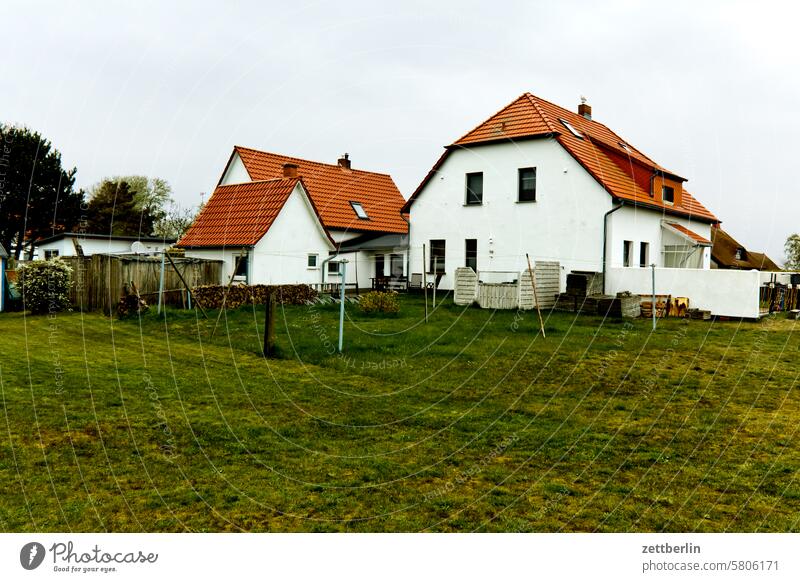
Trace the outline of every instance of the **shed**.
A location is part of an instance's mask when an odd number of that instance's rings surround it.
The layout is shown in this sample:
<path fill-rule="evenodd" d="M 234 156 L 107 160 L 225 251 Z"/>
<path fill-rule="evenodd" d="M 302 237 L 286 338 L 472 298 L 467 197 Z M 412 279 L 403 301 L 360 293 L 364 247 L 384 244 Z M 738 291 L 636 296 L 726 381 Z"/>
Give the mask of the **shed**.
<path fill-rule="evenodd" d="M 6 275 L 5 275 L 8 253 L 0 243 L 0 312 L 4 311 L 5 306 L 6 288 Z"/>

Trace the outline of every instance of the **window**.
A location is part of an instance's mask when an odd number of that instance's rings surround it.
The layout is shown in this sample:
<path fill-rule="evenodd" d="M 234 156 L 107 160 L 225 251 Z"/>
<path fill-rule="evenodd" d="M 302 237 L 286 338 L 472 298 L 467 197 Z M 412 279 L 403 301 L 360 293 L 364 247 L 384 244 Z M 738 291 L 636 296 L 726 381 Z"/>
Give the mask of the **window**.
<path fill-rule="evenodd" d="M 623 267 L 630 267 L 632 264 L 632 247 L 633 249 L 632 241 L 626 240 L 623 243 Z"/>
<path fill-rule="evenodd" d="M 738 260 L 745 260 L 745 252 L 744 248 L 740 247 L 736 249 L 735 254 L 735 259 Z"/>
<path fill-rule="evenodd" d="M 369 220 L 369 217 L 360 202 L 350 201 L 351 206 L 359 219 L 365 220 Z"/>
<path fill-rule="evenodd" d="M 340 271 L 340 264 L 337 262 L 335 262 L 335 258 L 334 260 L 328 262 L 328 274 L 334 274 L 338 275 Z"/>
<path fill-rule="evenodd" d="M 570 124 L 570 123 L 563 119 L 559 119 L 560 122 L 569 130 L 571 134 L 580 139 L 584 139 L 581 133 Z"/>
<path fill-rule="evenodd" d="M 530 168 L 522 168 L 518 170 L 518 202 L 536 202 L 536 167 Z"/>
<path fill-rule="evenodd" d="M 384 254 L 379 253 L 374 256 L 375 262 L 375 276 L 380 277 L 384 276 L 385 272 L 385 259 Z"/>
<path fill-rule="evenodd" d="M 318 263 L 318 255 L 316 254 L 308 254 L 307 261 L 307 267 L 310 268 L 316 268 Z"/>
<path fill-rule="evenodd" d="M 235 277 L 240 278 L 244 278 L 246 281 L 248 277 L 248 271 L 249 255 L 243 255 L 236 258 L 237 263 L 236 264 L 236 268 Z"/>
<path fill-rule="evenodd" d="M 698 246 L 684 245 L 664 245 L 664 266 L 671 268 L 701 268 L 703 256 L 702 247 Z"/>
<path fill-rule="evenodd" d="M 472 268 L 473 271 L 477 273 L 477 239 L 465 239 L 465 266 Z"/>
<path fill-rule="evenodd" d="M 466 176 L 466 205 L 481 205 L 483 198 L 483 172 L 478 172 L 476 173 L 468 173 Z"/>
<path fill-rule="evenodd" d="M 667 186 L 662 186 L 662 199 L 665 203 L 670 204 L 674 204 L 674 188 Z"/>
<path fill-rule="evenodd" d="M 45 250 L 44 253 L 44 259 L 46 260 L 50 260 L 59 256 L 59 250 L 55 249 L 53 250 Z"/>
<path fill-rule="evenodd" d="M 445 255 L 446 241 L 442 239 L 430 241 L 430 249 L 429 272 L 438 274 L 445 272 Z"/>
<path fill-rule="evenodd" d="M 404 266 L 403 255 L 397 254 L 390 254 L 390 262 L 391 276 L 395 278 L 402 277 L 404 272 Z"/>
<path fill-rule="evenodd" d="M 649 242 L 640 242 L 640 254 L 639 267 L 647 267 L 649 263 Z"/>

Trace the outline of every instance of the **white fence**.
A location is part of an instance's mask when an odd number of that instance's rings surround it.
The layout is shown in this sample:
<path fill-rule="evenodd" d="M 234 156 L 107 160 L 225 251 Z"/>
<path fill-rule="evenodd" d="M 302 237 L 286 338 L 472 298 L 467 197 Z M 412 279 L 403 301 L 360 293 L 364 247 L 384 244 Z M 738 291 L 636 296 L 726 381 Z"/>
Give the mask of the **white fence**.
<path fill-rule="evenodd" d="M 759 290 L 764 273 L 756 271 L 724 270 L 720 269 L 689 269 L 655 268 L 655 293 L 659 295 L 669 295 L 689 298 L 689 307 L 710 311 L 714 315 L 748 318 L 759 318 Z M 613 295 L 618 292 L 627 291 L 646 296 L 652 293 L 651 268 L 629 268 L 609 268 L 606 274 L 606 292 Z"/>

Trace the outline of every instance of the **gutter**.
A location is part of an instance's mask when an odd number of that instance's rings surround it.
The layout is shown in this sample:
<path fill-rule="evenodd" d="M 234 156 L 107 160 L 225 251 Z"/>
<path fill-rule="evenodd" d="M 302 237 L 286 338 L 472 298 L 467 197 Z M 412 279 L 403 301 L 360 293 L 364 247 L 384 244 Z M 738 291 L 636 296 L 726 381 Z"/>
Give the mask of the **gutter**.
<path fill-rule="evenodd" d="M 603 235 L 603 255 L 602 264 L 603 272 L 602 270 L 603 278 L 603 294 L 606 294 L 606 283 L 608 242 L 607 238 L 608 224 L 608 217 L 615 212 L 621 209 L 625 204 L 624 200 L 619 200 L 619 206 L 615 206 L 604 214 Z"/>

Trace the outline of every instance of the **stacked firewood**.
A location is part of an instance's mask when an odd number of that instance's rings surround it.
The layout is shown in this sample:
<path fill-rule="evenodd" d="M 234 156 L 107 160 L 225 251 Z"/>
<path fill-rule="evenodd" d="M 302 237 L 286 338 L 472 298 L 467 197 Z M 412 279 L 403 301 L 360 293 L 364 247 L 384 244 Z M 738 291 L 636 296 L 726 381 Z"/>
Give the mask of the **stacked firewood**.
<path fill-rule="evenodd" d="M 206 308 L 217 309 L 223 307 L 223 300 L 226 308 L 236 308 L 244 305 L 255 304 L 264 304 L 271 293 L 275 293 L 277 302 L 289 305 L 303 305 L 317 298 L 317 292 L 307 285 L 253 285 L 237 284 L 229 287 L 222 285 L 212 285 L 200 286 L 193 289 L 193 296 Z"/>

